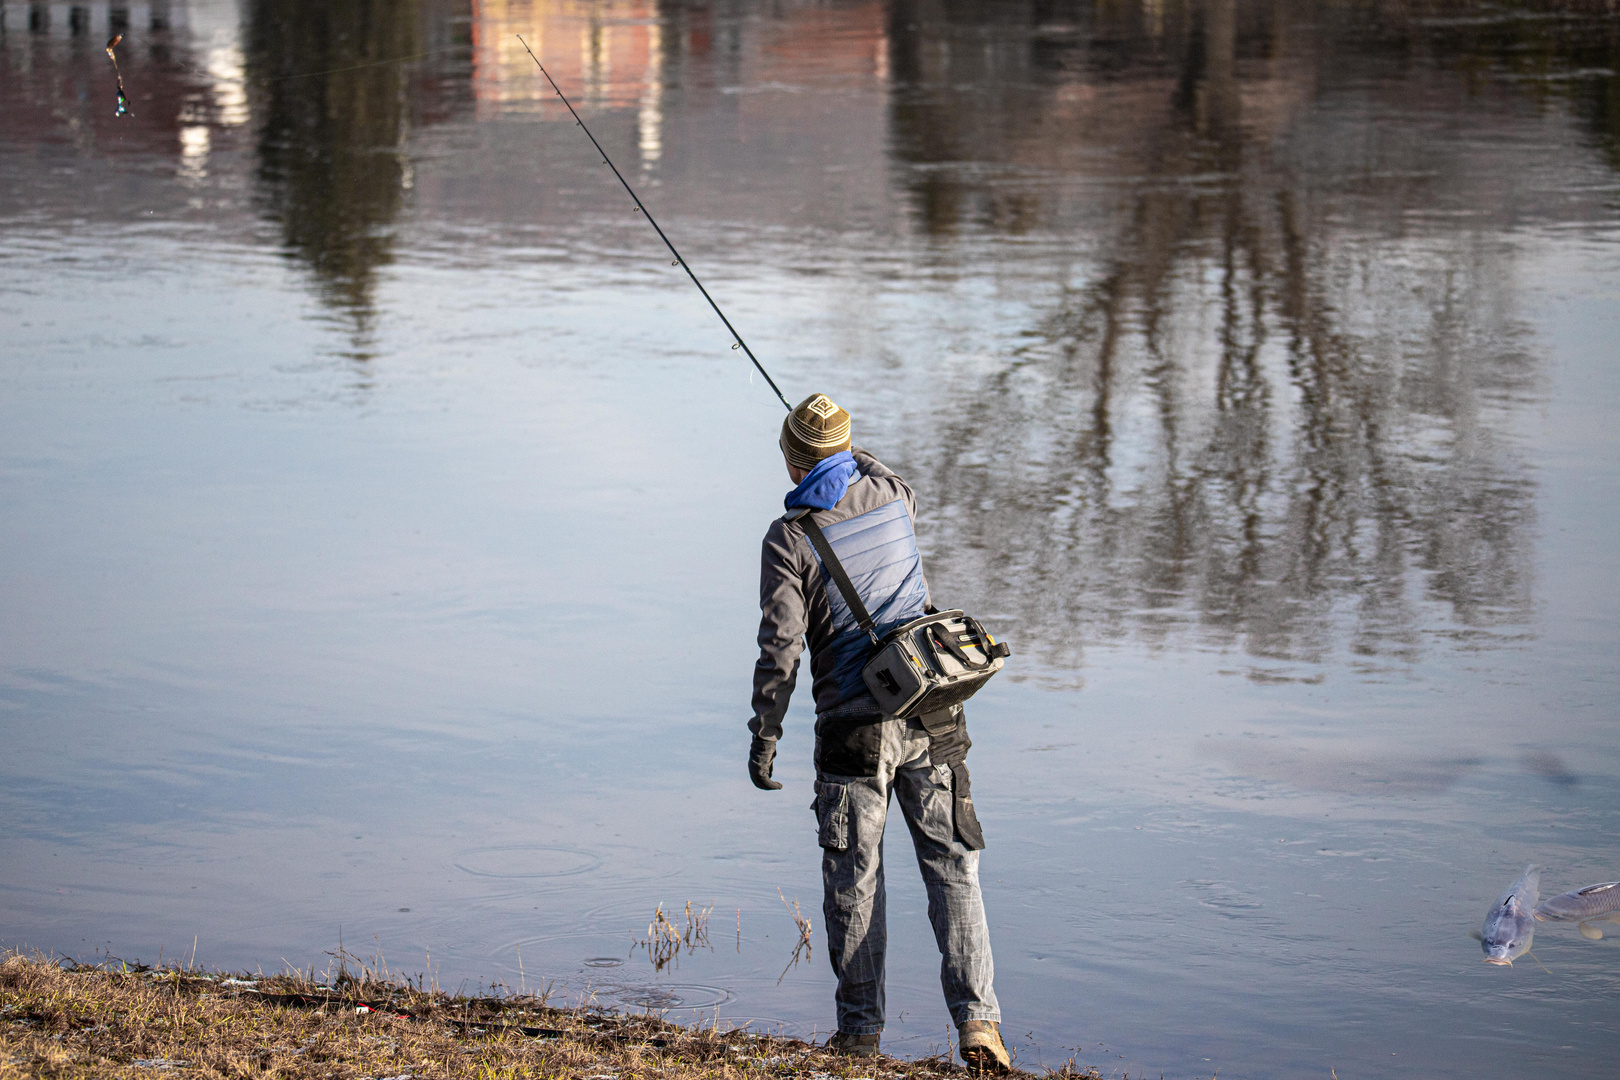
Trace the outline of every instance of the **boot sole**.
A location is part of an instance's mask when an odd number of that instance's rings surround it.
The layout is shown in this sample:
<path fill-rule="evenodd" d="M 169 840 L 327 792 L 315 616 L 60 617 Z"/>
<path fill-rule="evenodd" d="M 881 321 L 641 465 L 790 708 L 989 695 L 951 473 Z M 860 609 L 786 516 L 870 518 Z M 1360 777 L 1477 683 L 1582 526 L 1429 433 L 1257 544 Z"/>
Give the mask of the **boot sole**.
<path fill-rule="evenodd" d="M 989 1073 L 1003 1075 L 1011 1071 L 1010 1063 L 1003 1063 L 990 1049 L 982 1047 L 971 1047 L 961 1051 L 961 1056 L 969 1071 L 979 1073 Z"/>

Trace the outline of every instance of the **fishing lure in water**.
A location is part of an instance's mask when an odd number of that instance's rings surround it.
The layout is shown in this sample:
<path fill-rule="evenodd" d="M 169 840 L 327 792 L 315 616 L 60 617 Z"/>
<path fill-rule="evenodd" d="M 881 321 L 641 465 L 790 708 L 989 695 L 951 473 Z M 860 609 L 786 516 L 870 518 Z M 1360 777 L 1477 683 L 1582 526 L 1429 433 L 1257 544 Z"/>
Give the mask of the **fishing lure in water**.
<path fill-rule="evenodd" d="M 129 102 L 123 85 L 114 50 L 122 42 L 122 34 L 116 34 L 106 43 L 105 50 L 113 64 L 117 81 L 116 108 L 115 116 L 124 117 L 133 116 L 128 107 Z"/>
<path fill-rule="evenodd" d="M 1602 939 L 1603 931 L 1594 924 L 1603 921 L 1620 922 L 1620 881 L 1596 884 L 1561 894 L 1541 903 L 1534 908 L 1535 919 L 1543 921 L 1575 921 L 1582 936 L 1592 940 Z"/>
<path fill-rule="evenodd" d="M 1485 919 L 1480 936 L 1481 946 L 1485 953 L 1484 963 L 1502 966 L 1512 966 L 1513 960 L 1529 951 L 1533 940 L 1534 914 L 1538 900 L 1540 867 L 1532 864 L 1518 880 L 1501 895 Z"/>

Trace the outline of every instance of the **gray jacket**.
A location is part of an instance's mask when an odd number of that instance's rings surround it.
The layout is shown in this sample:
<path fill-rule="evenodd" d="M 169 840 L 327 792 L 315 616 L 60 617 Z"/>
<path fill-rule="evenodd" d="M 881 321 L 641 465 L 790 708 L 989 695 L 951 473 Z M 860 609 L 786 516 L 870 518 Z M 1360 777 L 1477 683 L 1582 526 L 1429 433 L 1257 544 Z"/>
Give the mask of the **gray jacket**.
<path fill-rule="evenodd" d="M 844 655 L 854 649 L 869 651 L 866 637 L 854 629 L 852 617 L 842 599 L 830 600 L 827 590 L 832 587 L 802 526 L 791 513 L 773 522 L 764 538 L 761 563 L 759 657 L 755 667 L 750 732 L 770 741 L 781 737 L 781 722 L 795 685 L 804 639 L 809 641 L 817 717 L 869 715 L 881 712 L 859 678 L 860 656 Z M 928 603 L 927 587 L 914 541 L 915 495 L 902 479 L 861 448 L 851 448 L 859 472 L 836 507 L 815 512 L 817 519 L 883 631 L 885 600 L 897 598 L 893 622 L 917 616 Z M 887 549 L 893 557 L 864 576 L 859 562 L 872 548 L 852 555 L 838 534 L 847 533 L 858 549 L 862 539 L 880 529 L 888 533 Z M 839 530 L 838 525 L 864 515 L 872 522 L 887 521 L 886 525 L 863 531 L 866 521 Z M 905 508 L 903 516 L 884 508 L 898 502 Z M 876 595 L 868 595 L 868 582 L 875 582 Z"/>

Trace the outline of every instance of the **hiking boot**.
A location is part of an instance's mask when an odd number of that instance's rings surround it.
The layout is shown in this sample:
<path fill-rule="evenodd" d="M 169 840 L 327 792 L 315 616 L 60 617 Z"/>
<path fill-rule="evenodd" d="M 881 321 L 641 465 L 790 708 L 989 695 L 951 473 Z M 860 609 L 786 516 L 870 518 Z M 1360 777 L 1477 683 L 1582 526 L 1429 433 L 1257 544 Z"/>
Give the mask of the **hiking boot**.
<path fill-rule="evenodd" d="M 838 1032 L 831 1037 L 826 1045 L 830 1051 L 851 1057 L 863 1058 L 879 1056 L 880 1033 L 862 1034 L 853 1034 Z"/>
<path fill-rule="evenodd" d="M 999 1033 L 999 1022 L 970 1019 L 959 1028 L 959 1053 L 971 1072 L 1004 1074 L 1011 1070 L 1011 1060 Z"/>

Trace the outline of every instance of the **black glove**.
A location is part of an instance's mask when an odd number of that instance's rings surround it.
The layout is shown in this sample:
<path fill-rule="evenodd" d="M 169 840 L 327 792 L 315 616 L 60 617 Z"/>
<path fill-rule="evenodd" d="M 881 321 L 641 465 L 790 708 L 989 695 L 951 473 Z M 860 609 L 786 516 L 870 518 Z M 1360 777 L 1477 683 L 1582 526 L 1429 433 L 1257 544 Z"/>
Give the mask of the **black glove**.
<path fill-rule="evenodd" d="M 784 785 L 771 779 L 776 748 L 776 741 L 754 736 L 751 743 L 748 767 L 751 780 L 757 788 L 764 790 L 780 790 Z"/>

